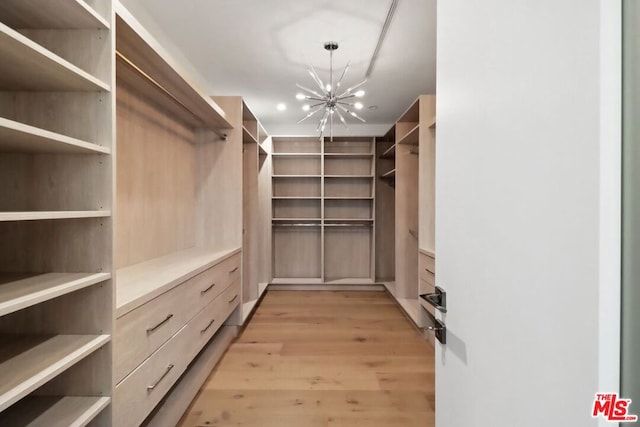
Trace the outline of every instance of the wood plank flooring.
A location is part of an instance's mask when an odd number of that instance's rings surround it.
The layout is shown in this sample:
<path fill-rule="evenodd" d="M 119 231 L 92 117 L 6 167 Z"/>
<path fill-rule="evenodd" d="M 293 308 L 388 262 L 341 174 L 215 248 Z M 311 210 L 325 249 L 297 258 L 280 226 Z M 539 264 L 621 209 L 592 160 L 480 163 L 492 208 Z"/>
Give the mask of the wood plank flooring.
<path fill-rule="evenodd" d="M 384 292 L 331 292 L 269 291 L 246 328 L 230 348 L 206 382 L 180 423 L 182 427 L 205 426 L 306 427 L 345 427 L 350 426 L 383 427 L 434 427 L 434 369 L 433 348 L 425 341 Z"/>

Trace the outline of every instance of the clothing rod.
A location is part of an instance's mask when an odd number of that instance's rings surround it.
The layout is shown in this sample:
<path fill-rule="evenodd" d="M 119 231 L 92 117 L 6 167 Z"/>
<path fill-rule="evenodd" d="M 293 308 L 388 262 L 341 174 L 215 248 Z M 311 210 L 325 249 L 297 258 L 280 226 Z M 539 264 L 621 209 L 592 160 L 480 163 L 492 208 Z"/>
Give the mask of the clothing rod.
<path fill-rule="evenodd" d="M 325 226 L 330 227 L 371 227 L 372 225 L 373 224 L 355 223 L 328 223 L 330 224 L 325 224 Z"/>
<path fill-rule="evenodd" d="M 120 52 L 117 49 L 115 52 L 117 57 L 123 61 L 127 65 L 136 72 L 171 99 L 173 101 L 184 109 L 192 115 L 201 122 L 203 121 L 187 106 L 178 99 L 170 92 L 166 89 L 159 83 L 146 73 L 133 62 Z M 217 130 L 213 130 L 217 135 L 224 140 L 228 139 L 227 138 L 227 134 Z"/>

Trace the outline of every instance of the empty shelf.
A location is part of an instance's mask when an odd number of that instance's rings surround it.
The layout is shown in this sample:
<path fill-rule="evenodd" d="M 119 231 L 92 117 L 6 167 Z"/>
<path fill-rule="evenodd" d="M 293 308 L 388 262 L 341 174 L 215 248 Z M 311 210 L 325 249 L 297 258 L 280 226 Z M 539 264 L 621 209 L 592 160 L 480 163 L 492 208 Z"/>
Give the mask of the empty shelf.
<path fill-rule="evenodd" d="M 0 21 L 14 28 L 27 29 L 109 29 L 110 24 L 83 0 L 1 0 L 0 5 Z"/>
<path fill-rule="evenodd" d="M 324 153 L 325 157 L 352 158 L 364 158 L 373 157 L 373 153 Z"/>
<path fill-rule="evenodd" d="M 395 157 L 396 145 L 397 144 L 393 144 L 393 145 L 380 155 L 380 158 L 385 159 L 391 159 Z"/>
<path fill-rule="evenodd" d="M 77 396 L 27 396 L 0 414 L 0 425 L 11 426 L 50 427 L 80 427 L 88 424 L 112 401 L 109 397 Z"/>
<path fill-rule="evenodd" d="M 99 153 L 108 154 L 112 151 L 108 148 L 70 137 L 0 117 L 0 151 L 9 152 L 32 152 L 55 153 Z"/>
<path fill-rule="evenodd" d="M 22 90 L 65 91 L 110 91 L 110 86 L 58 56 L 0 22 L 0 55 L 2 59 L 0 63 L 0 89 L 16 91 Z"/>
<path fill-rule="evenodd" d="M 108 273 L 98 273 L 94 274 L 86 273 L 48 273 L 0 284 L 0 317 L 22 309 L 69 293 L 108 280 L 112 275 Z"/>
<path fill-rule="evenodd" d="M 397 142 L 397 144 L 418 145 L 419 141 L 419 125 L 417 125 L 413 128 Z"/>
<path fill-rule="evenodd" d="M 120 317 L 130 311 L 216 264 L 221 261 L 237 253 L 240 249 L 221 251 L 214 251 L 197 248 L 192 248 L 119 269 L 116 274 L 116 316 Z"/>
<path fill-rule="evenodd" d="M 233 128 L 222 108 L 217 104 L 202 90 L 193 83 L 192 79 L 182 73 L 180 65 L 174 60 L 122 4 L 116 2 L 116 49 L 118 55 L 156 85 L 159 89 L 167 93 L 200 121 L 202 126 L 211 130 L 221 136 L 225 134 L 224 130 Z"/>
<path fill-rule="evenodd" d="M 395 175 L 396 171 L 395 168 L 391 170 L 381 175 L 380 174 L 380 178 L 385 179 L 395 179 Z"/>
<path fill-rule="evenodd" d="M 0 412 L 89 355 L 110 341 L 110 335 L 0 335 L 0 376 L 3 380 L 0 384 Z"/>
<path fill-rule="evenodd" d="M 100 210 L 96 211 L 36 211 L 14 212 L 0 212 L 0 222 L 13 221 L 51 220 L 60 219 L 68 219 L 91 218 L 108 217 L 111 215 L 110 211 L 104 210 Z"/>
<path fill-rule="evenodd" d="M 243 126 L 243 143 L 254 143 L 258 144 L 258 142 L 254 135 L 251 134 L 247 128 Z"/>
<path fill-rule="evenodd" d="M 268 153 L 260 143 L 258 144 L 259 154 L 259 155 L 266 156 L 268 155 Z"/>
<path fill-rule="evenodd" d="M 271 285 L 304 285 L 321 284 L 323 283 L 321 278 L 275 278 L 271 281 Z"/>
<path fill-rule="evenodd" d="M 272 153 L 273 158 L 274 157 L 319 157 L 322 155 L 319 153 Z"/>

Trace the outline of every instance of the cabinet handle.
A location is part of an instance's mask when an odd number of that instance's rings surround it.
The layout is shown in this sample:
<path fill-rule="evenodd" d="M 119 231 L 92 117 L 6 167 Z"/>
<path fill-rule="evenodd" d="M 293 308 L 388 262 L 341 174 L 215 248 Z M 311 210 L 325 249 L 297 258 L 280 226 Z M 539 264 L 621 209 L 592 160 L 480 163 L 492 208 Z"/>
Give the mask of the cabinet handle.
<path fill-rule="evenodd" d="M 229 274 L 232 274 L 236 272 L 239 268 L 237 265 L 235 268 L 230 271 L 229 270 Z"/>
<path fill-rule="evenodd" d="M 216 284 L 214 283 L 208 287 L 200 292 L 201 296 L 205 295 L 208 292 L 214 287 L 215 287 Z"/>
<path fill-rule="evenodd" d="M 435 273 L 429 269 L 425 267 L 425 270 L 430 273 L 435 275 Z"/>
<path fill-rule="evenodd" d="M 164 324 L 168 322 L 173 316 L 173 314 L 169 314 L 167 317 L 156 325 L 146 330 L 147 334 L 150 334 L 159 328 Z"/>
<path fill-rule="evenodd" d="M 174 366 L 173 364 L 169 364 L 166 370 L 162 375 L 153 385 L 147 386 L 147 391 L 150 392 L 154 390 L 158 385 L 168 374 L 173 368 Z"/>
<path fill-rule="evenodd" d="M 215 319 L 212 319 L 205 328 L 200 331 L 201 334 L 203 334 L 212 326 L 215 321 Z"/>
<path fill-rule="evenodd" d="M 228 301 L 229 304 L 233 303 L 238 297 L 238 294 L 236 294 L 232 299 Z"/>

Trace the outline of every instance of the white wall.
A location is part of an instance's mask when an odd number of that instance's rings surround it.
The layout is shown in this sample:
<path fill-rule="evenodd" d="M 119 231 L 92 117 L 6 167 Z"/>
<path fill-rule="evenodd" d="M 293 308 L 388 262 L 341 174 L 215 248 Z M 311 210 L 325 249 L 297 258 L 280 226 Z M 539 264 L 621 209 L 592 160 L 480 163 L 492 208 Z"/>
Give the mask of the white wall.
<path fill-rule="evenodd" d="M 615 34 L 615 16 L 607 27 L 600 3 L 616 4 L 616 0 L 487 0 L 480 2 L 449 0 L 438 2 L 436 259 L 439 284 L 447 290 L 449 345 L 436 348 L 436 427 L 520 427 L 597 425 L 590 415 L 594 392 L 617 384 L 616 349 L 603 346 L 605 337 L 619 333 L 615 301 L 617 267 L 612 269 L 620 255 L 602 256 L 600 250 L 614 247 L 619 236 L 609 223 L 600 224 L 605 215 L 614 220 L 619 207 L 601 210 L 601 204 L 616 192 L 616 178 L 607 184 L 603 178 L 619 175 L 615 157 L 615 114 L 601 104 L 614 89 L 604 89 L 616 69 L 601 68 L 601 28 Z M 601 152 L 601 139 L 612 145 L 613 157 Z M 613 295 L 606 308 L 600 305 L 599 293 Z M 602 39 L 615 45 L 615 37 Z"/>

